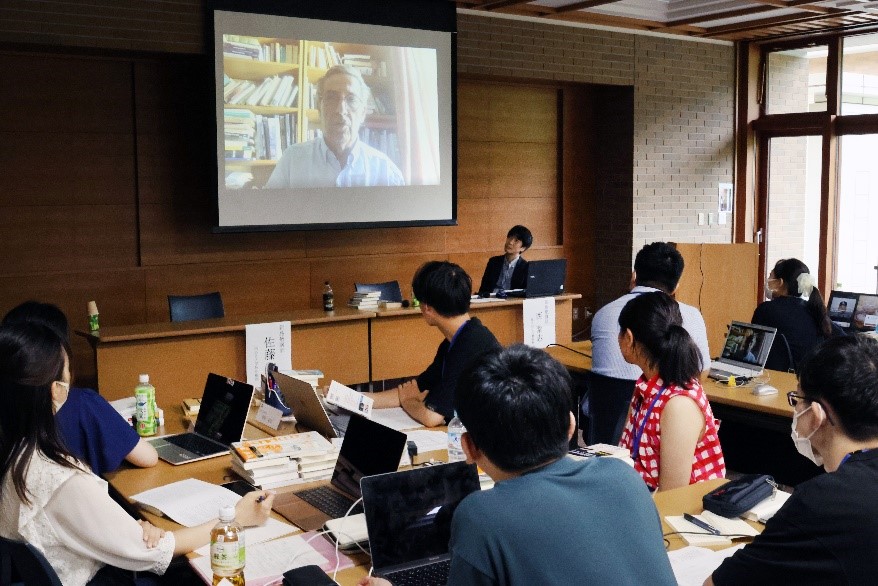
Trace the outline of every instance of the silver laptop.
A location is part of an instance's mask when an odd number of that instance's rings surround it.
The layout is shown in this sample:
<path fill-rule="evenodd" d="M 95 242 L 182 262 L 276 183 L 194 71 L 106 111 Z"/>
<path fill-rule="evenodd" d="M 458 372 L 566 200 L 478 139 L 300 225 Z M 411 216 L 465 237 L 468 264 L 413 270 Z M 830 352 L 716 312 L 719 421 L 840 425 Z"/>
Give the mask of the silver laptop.
<path fill-rule="evenodd" d="M 291 408 L 297 423 L 317 432 L 329 439 L 343 437 L 350 418 L 350 414 L 332 412 L 325 403 L 314 387 L 309 383 L 284 374 L 279 372 L 272 372 L 271 374 L 277 384 L 286 404 Z"/>
<path fill-rule="evenodd" d="M 365 477 L 360 481 L 373 566 L 375 575 L 389 580 L 393 583 L 416 584 L 443 584 L 447 582 L 450 559 L 449 543 L 452 518 L 457 506 L 468 495 L 480 489 L 476 466 L 460 462 L 424 467 L 398 472 Z"/>
<path fill-rule="evenodd" d="M 254 391 L 251 385 L 211 373 L 207 379 L 198 416 L 192 432 L 166 436 L 149 440 L 162 460 L 177 465 L 188 463 L 227 454 L 231 443 L 241 441 Z"/>
<path fill-rule="evenodd" d="M 776 328 L 741 322 L 733 321 L 729 328 L 721 354 L 718 358 L 711 363 L 709 377 L 719 380 L 727 380 L 730 376 L 741 377 L 754 377 L 762 374 L 777 332 Z"/>

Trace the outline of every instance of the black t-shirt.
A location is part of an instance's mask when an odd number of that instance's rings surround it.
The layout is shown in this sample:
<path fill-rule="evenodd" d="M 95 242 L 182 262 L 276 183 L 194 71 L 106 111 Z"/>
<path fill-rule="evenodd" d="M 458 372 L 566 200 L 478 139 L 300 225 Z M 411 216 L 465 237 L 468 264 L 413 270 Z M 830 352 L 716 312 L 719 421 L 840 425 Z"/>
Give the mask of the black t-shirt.
<path fill-rule="evenodd" d="M 712 576 L 716 586 L 739 584 L 874 584 L 878 578 L 878 464 L 878 449 L 852 455 L 837 471 L 821 475 L 798 486 L 788 501 L 766 525 L 764 532 L 744 548 L 722 563 Z"/>
<path fill-rule="evenodd" d="M 454 395 L 460 376 L 471 363 L 484 352 L 501 347 L 495 337 L 478 319 L 473 317 L 464 324 L 451 345 L 448 340 L 444 340 L 439 346 L 433 362 L 417 379 L 418 386 L 421 391 L 430 390 L 426 403 L 427 407 L 445 417 L 446 423 L 454 416 Z"/>

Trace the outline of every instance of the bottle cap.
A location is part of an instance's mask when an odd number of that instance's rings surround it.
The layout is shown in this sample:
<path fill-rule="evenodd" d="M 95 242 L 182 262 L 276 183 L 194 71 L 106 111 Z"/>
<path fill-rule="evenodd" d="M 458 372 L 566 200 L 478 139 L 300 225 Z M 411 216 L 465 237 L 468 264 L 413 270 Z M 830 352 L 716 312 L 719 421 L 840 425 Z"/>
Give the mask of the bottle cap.
<path fill-rule="evenodd" d="M 325 285 L 329 285 L 329 281 L 327 281 L 329 280 L 325 281 Z"/>
<path fill-rule="evenodd" d="M 89 301 L 87 305 L 87 307 L 88 315 L 91 316 L 98 315 L 98 310 L 95 301 Z"/>
<path fill-rule="evenodd" d="M 149 375 L 147 374 L 140 374 L 139 377 L 139 382 L 143 384 L 149 383 Z"/>
<path fill-rule="evenodd" d="M 235 507 L 232 505 L 225 505 L 220 508 L 219 515 L 219 520 L 223 522 L 230 522 L 234 520 L 235 516 Z"/>

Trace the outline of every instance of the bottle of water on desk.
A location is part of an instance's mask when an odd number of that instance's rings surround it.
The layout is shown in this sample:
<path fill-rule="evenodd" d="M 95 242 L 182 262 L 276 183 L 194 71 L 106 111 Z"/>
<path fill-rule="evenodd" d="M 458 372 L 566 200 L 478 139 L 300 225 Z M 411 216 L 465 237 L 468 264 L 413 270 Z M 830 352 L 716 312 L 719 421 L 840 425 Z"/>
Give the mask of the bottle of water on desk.
<path fill-rule="evenodd" d="M 452 462 L 465 461 L 466 457 L 463 451 L 461 443 L 461 437 L 466 430 L 455 411 L 454 416 L 448 425 L 447 431 L 448 437 L 448 463 Z"/>
<path fill-rule="evenodd" d="M 225 579 L 233 586 L 245 586 L 244 572 L 245 560 L 245 545 L 243 528 L 235 522 L 235 506 L 228 505 L 220 508 L 219 522 L 211 532 L 210 553 L 213 576 L 212 583 L 215 586 Z"/>
<path fill-rule="evenodd" d="M 148 437 L 156 434 L 157 430 L 157 421 L 155 388 L 149 383 L 149 374 L 141 374 L 139 377 L 139 383 L 134 391 L 135 402 L 136 431 L 142 437 Z"/>

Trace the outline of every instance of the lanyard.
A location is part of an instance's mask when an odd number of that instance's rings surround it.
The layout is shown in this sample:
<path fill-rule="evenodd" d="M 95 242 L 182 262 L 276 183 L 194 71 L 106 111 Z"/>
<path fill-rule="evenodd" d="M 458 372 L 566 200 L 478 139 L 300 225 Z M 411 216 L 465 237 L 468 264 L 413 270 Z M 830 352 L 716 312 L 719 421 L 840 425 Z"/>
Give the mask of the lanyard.
<path fill-rule="evenodd" d="M 839 467 L 848 461 L 853 455 L 863 453 L 870 451 L 871 447 L 866 449 L 862 449 L 851 452 L 845 455 L 844 457 L 841 461 L 839 465 Z"/>
<path fill-rule="evenodd" d="M 653 410 L 659 398 L 667 386 L 663 385 L 653 399 L 649 406 L 643 419 L 638 432 L 632 444 L 631 456 L 633 460 L 637 461 L 639 454 L 639 448 L 642 436 L 651 413 Z M 637 411 L 639 411 L 641 405 L 638 405 Z"/>

